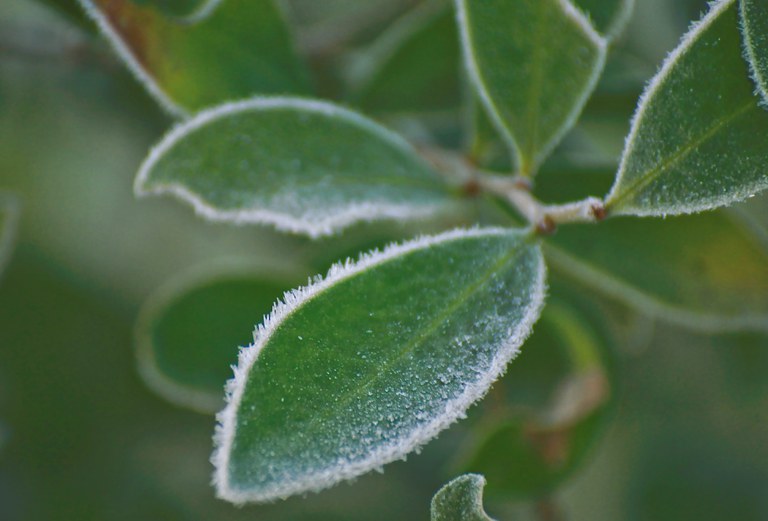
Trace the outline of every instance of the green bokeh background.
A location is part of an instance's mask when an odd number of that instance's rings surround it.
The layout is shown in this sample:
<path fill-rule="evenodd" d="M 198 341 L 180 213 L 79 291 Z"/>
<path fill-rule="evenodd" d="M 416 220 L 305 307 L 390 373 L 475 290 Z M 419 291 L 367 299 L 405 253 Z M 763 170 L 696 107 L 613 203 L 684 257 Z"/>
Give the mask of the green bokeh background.
<path fill-rule="evenodd" d="M 132 194 L 133 175 L 146 152 L 171 123 L 125 71 L 104 44 L 57 14 L 29 0 L 0 1 L 0 190 L 16 192 L 23 202 L 21 227 L 12 261 L 0 280 L 0 520 L 232 520 L 241 519 L 338 520 L 427 519 L 430 496 L 452 476 L 451 457 L 471 435 L 472 420 L 452 428 L 420 454 L 327 492 L 269 505 L 238 509 L 215 499 L 209 483 L 213 418 L 170 406 L 147 390 L 135 370 L 132 333 L 138 310 L 147 297 L 173 275 L 203 263 L 225 258 L 246 258 L 261 270 L 311 272 L 373 240 L 408 235 L 413 230 L 382 226 L 365 226 L 320 244 L 257 227 L 240 228 L 202 222 L 183 206 L 169 200 L 135 200 Z M 586 464 L 555 496 L 568 520 L 768 520 L 768 338 L 753 334 L 705 336 L 643 319 L 613 303 L 606 303 L 608 319 L 624 340 L 617 352 L 618 400 L 612 423 Z M 578 159 L 588 150 L 591 158 L 616 160 L 641 86 L 705 5 L 704 1 L 638 0 L 635 16 L 616 49 L 606 77 L 580 125 L 559 149 L 559 158 Z M 536 519 L 532 502 L 489 503 L 488 511 L 500 520 Z M 341 91 L 333 74 L 342 62 L 316 56 L 323 94 L 336 95 Z M 307 7 L 297 19 L 307 36 L 313 13 Z M 765 214 L 768 201 L 764 195 L 751 202 L 756 215 Z M 344 2 L 334 1 L 328 6 L 344 9 Z"/>

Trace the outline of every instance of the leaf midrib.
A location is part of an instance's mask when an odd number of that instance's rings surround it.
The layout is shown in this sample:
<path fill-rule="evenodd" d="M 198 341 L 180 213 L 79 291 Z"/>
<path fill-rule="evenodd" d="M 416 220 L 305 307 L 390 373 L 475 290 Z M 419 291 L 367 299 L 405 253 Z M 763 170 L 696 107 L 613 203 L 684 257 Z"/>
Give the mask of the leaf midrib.
<path fill-rule="evenodd" d="M 303 433 L 314 432 L 317 427 L 332 417 L 334 412 L 344 408 L 367 389 L 377 382 L 395 366 L 399 363 L 438 328 L 442 323 L 474 294 L 490 281 L 493 275 L 499 271 L 507 264 L 517 259 L 525 247 L 525 243 L 520 243 L 511 249 L 507 254 L 503 256 L 479 277 L 474 284 L 469 286 L 445 308 L 442 312 L 438 314 L 422 332 L 416 336 L 392 358 L 379 367 L 379 371 L 366 380 L 365 384 L 350 390 L 339 397 L 335 401 L 336 407 L 332 409 L 323 409 L 330 412 L 313 416 L 307 421 L 295 426 L 294 429 Z"/>
<path fill-rule="evenodd" d="M 609 209 L 618 205 L 622 202 L 633 196 L 657 179 L 668 169 L 686 157 L 705 142 L 714 137 L 719 130 L 728 124 L 734 121 L 748 112 L 752 109 L 759 109 L 757 103 L 750 99 L 749 101 L 741 106 L 732 113 L 718 120 L 705 132 L 699 137 L 692 141 L 687 145 L 679 149 L 667 159 L 663 160 L 654 168 L 640 175 L 625 188 L 623 192 L 616 196 L 611 198 L 607 203 Z"/>

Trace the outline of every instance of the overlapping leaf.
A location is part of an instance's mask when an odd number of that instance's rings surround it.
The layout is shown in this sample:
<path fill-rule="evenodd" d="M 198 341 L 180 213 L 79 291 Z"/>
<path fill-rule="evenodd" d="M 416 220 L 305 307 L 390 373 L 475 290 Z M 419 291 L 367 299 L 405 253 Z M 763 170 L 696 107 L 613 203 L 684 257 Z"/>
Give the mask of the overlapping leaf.
<path fill-rule="evenodd" d="M 583 304 L 591 308 L 581 309 L 574 304 L 574 298 L 563 300 L 564 290 L 555 284 L 553 293 L 533 336 L 526 344 L 517 362 L 499 384 L 497 402 L 483 422 L 479 442 L 473 440 L 473 448 L 461 466 L 462 470 L 481 473 L 488 477 L 490 483 L 486 491 L 489 497 L 507 500 L 511 498 L 530 499 L 551 493 L 578 469 L 588 456 L 606 425 L 612 403 L 610 368 L 608 357 L 611 345 L 600 315 L 591 312 L 592 301 Z"/>
<path fill-rule="evenodd" d="M 330 234 L 352 223 L 386 218 L 401 219 L 424 217 L 445 209 L 452 200 L 449 190 L 411 147 L 395 134 L 351 111 L 323 102 L 281 98 L 261 98 L 227 105 L 205 112 L 173 130 L 153 151 L 142 167 L 136 181 L 138 195 L 171 193 L 192 204 L 199 213 L 210 219 L 240 223 L 268 223 L 282 230 L 306 234 L 313 237 Z"/>
<path fill-rule="evenodd" d="M 631 15 L 634 5 L 634 0 L 573 0 L 573 3 L 584 11 L 589 17 L 596 30 L 610 39 L 616 37 L 624 27 Z"/>
<path fill-rule="evenodd" d="M 484 512 L 482 493 L 486 482 L 483 476 L 476 474 L 466 474 L 453 480 L 440 489 L 432 499 L 431 508 L 431 521 L 494 521 Z"/>
<path fill-rule="evenodd" d="M 224 385 L 231 374 L 231 366 L 236 363 L 239 346 L 247 345 L 256 322 L 270 312 L 273 303 L 289 288 L 299 282 L 298 277 L 267 277 L 244 267 L 226 264 L 212 266 L 186 274 L 163 287 L 147 301 L 141 312 L 136 329 L 136 342 L 139 370 L 148 385 L 162 397 L 178 405 L 202 412 L 215 412 L 224 406 Z"/>
<path fill-rule="evenodd" d="M 768 104 L 768 3 L 762 0 L 740 0 L 741 24 L 745 54 L 751 70 L 752 76 L 763 99 L 763 104 Z"/>
<path fill-rule="evenodd" d="M 211 14 L 219 5 L 224 0 L 130 0 L 139 5 L 151 5 L 166 15 L 172 17 L 176 17 L 188 22 L 200 20 Z"/>
<path fill-rule="evenodd" d="M 731 204 L 768 187 L 768 171 L 764 168 L 768 160 L 768 112 L 761 108 L 745 60 L 739 59 L 742 49 L 736 0 L 721 0 L 714 3 L 703 20 L 691 29 L 648 87 L 639 105 L 625 149 L 617 179 L 607 198 L 607 206 L 612 214 L 665 215 L 692 213 Z"/>
<path fill-rule="evenodd" d="M 471 78 L 490 114 L 507 138 L 521 173 L 531 176 L 567 130 L 571 128 L 597 81 L 605 61 L 606 41 L 594 29 L 584 14 L 567 0 L 486 0 L 482 1 L 456 0 L 460 29 L 466 64 Z"/>
<path fill-rule="evenodd" d="M 138 4 L 130 0 L 81 0 L 88 13 L 92 16 L 121 57 L 154 97 L 172 114 L 181 115 L 230 100 L 261 94 L 297 94 L 309 92 L 306 72 L 294 52 L 290 36 L 281 15 L 272 0 L 225 0 L 208 16 L 196 23 L 182 23 L 166 16 L 155 7 Z"/>
<path fill-rule="evenodd" d="M 439 1 L 430 2 L 415 10 L 385 33 L 362 57 L 355 74 L 361 78 L 355 96 L 356 102 L 366 109 L 378 112 L 423 112 L 458 108 L 461 101 L 460 69 L 461 57 L 454 17 L 447 2 Z"/>
<path fill-rule="evenodd" d="M 516 353 L 539 314 L 544 292 L 544 269 L 538 247 L 527 234 L 506 230 L 492 229 L 454 232 L 415 241 L 361 258 L 357 263 L 334 267 L 325 279 L 285 297 L 257 333 L 254 345 L 244 350 L 230 388 L 230 402 L 221 416 L 215 457 L 218 495 L 234 502 L 263 501 L 333 485 L 405 456 L 462 416 L 469 405 L 482 396 Z"/>

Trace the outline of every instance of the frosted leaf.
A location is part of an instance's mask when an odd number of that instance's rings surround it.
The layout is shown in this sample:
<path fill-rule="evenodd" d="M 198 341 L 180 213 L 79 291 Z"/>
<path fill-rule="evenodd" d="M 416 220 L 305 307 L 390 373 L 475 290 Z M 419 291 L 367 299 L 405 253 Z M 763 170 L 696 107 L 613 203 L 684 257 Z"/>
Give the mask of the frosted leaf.
<path fill-rule="evenodd" d="M 475 474 L 466 474 L 453 480 L 440 489 L 432 499 L 431 508 L 431 521 L 495 521 L 484 512 L 482 494 L 487 480 L 481 475 Z"/>
<path fill-rule="evenodd" d="M 768 172 L 765 168 L 768 158 L 768 113 L 760 107 L 746 62 L 739 58 L 742 52 L 737 0 L 720 0 L 713 3 L 707 15 L 684 36 L 679 47 L 672 52 L 641 98 L 625 148 L 616 182 L 605 200 L 609 213 L 658 216 L 693 213 L 731 204 L 768 187 Z"/>
<path fill-rule="evenodd" d="M 745 57 L 749 64 L 751 72 L 759 94 L 762 98 L 764 105 L 768 106 L 768 4 L 763 0 L 740 0 L 740 6 L 741 24 Z"/>
<path fill-rule="evenodd" d="M 539 315 L 544 296 L 544 268 L 539 248 L 527 234 L 498 228 L 466 231 L 459 230 L 398 245 L 331 268 L 326 278 L 286 295 L 256 332 L 254 344 L 242 350 L 234 378 L 229 384 L 229 403 L 220 416 L 214 458 L 216 487 L 220 496 L 234 502 L 267 501 L 302 492 L 322 489 L 406 456 L 464 415 L 467 408 L 484 394 L 517 352 Z"/>
<path fill-rule="evenodd" d="M 496 125 L 506 138 L 521 174 L 532 175 L 562 137 L 572 127 L 596 84 L 605 62 L 607 42 L 593 27 L 584 13 L 567 0 L 455 0 L 466 67 L 482 102 Z"/>
<path fill-rule="evenodd" d="M 228 104 L 203 112 L 172 130 L 152 151 L 140 169 L 135 186 L 137 195 L 171 194 L 191 204 L 200 215 L 215 221 L 270 224 L 281 230 L 317 237 L 331 234 L 356 222 L 384 219 L 410 219 L 430 216 L 447 209 L 453 198 L 447 186 L 402 138 L 358 114 L 330 103 L 290 98 L 256 98 L 251 100 Z"/>

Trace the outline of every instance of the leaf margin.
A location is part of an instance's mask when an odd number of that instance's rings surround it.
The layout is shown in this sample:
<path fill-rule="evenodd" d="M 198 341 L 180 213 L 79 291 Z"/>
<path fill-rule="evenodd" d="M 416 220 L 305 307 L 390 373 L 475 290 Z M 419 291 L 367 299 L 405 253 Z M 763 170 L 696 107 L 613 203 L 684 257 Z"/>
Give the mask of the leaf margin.
<path fill-rule="evenodd" d="M 604 69 L 608 54 L 609 38 L 598 32 L 584 11 L 577 7 L 569 0 L 556 0 L 561 6 L 563 14 L 575 22 L 595 45 L 598 52 L 598 61 L 588 83 L 559 130 L 546 145 L 541 147 L 538 153 L 539 157 L 532 158 L 532 172 L 528 175 L 534 175 L 538 167 L 542 164 L 564 137 L 575 125 L 583 109 L 598 83 Z M 471 37 L 466 8 L 466 0 L 454 0 L 454 4 L 459 32 L 459 43 L 462 50 L 462 61 L 471 85 L 482 104 L 484 110 L 512 155 L 517 169 L 521 168 L 523 154 L 511 131 L 507 128 L 487 90 L 470 44 Z"/>
<path fill-rule="evenodd" d="M 357 260 L 348 259 L 333 265 L 325 276 L 317 276 L 307 285 L 285 293 L 284 297 L 275 303 L 272 311 L 254 331 L 254 343 L 240 350 L 233 377 L 226 384 L 226 407 L 215 416 L 217 423 L 214 436 L 214 450 L 210 458 L 214 468 L 212 481 L 218 498 L 240 505 L 250 502 L 264 502 L 300 493 L 317 492 L 381 467 L 385 464 L 404 458 L 435 437 L 446 428 L 461 418 L 467 408 L 484 396 L 490 387 L 504 372 L 508 363 L 517 355 L 521 346 L 530 335 L 543 309 L 547 289 L 546 280 L 547 271 L 540 244 L 536 245 L 538 253 L 538 264 L 532 292 L 532 302 L 509 343 L 501 347 L 490 370 L 466 389 L 460 399 L 446 404 L 447 414 L 422 427 L 408 439 L 394 447 L 386 447 L 359 463 L 346 469 L 339 469 L 331 475 L 327 472 L 303 484 L 294 483 L 268 493 L 241 492 L 230 487 L 227 471 L 236 429 L 236 417 L 247 383 L 248 374 L 271 335 L 281 322 L 300 306 L 332 286 L 389 260 L 422 248 L 461 238 L 519 233 L 524 241 L 524 232 L 506 228 L 486 228 L 456 229 L 431 236 L 424 236 L 402 243 L 394 243 L 383 249 L 361 254 Z"/>
<path fill-rule="evenodd" d="M 287 96 L 256 96 L 242 100 L 228 102 L 199 112 L 189 119 L 178 123 L 155 144 L 141 164 L 134 183 L 134 195 L 141 198 L 151 195 L 170 195 L 192 206 L 196 214 L 211 222 L 224 222 L 232 224 L 249 224 L 268 225 L 279 231 L 305 235 L 314 239 L 330 236 L 356 223 L 388 220 L 425 218 L 435 214 L 437 205 L 426 205 L 417 210 L 413 207 L 376 205 L 369 203 L 352 206 L 347 211 L 320 223 L 311 223 L 285 214 L 263 209 L 220 211 L 207 202 L 200 196 L 179 183 L 160 184 L 150 190 L 144 187 L 155 164 L 179 141 L 188 133 L 192 133 L 208 124 L 241 112 L 257 109 L 288 108 L 301 109 L 318 114 L 340 117 L 380 138 L 389 145 L 410 154 L 428 170 L 435 173 L 435 186 L 440 187 L 440 178 L 429 164 L 419 156 L 413 146 L 397 133 L 354 110 L 324 100 Z"/>

